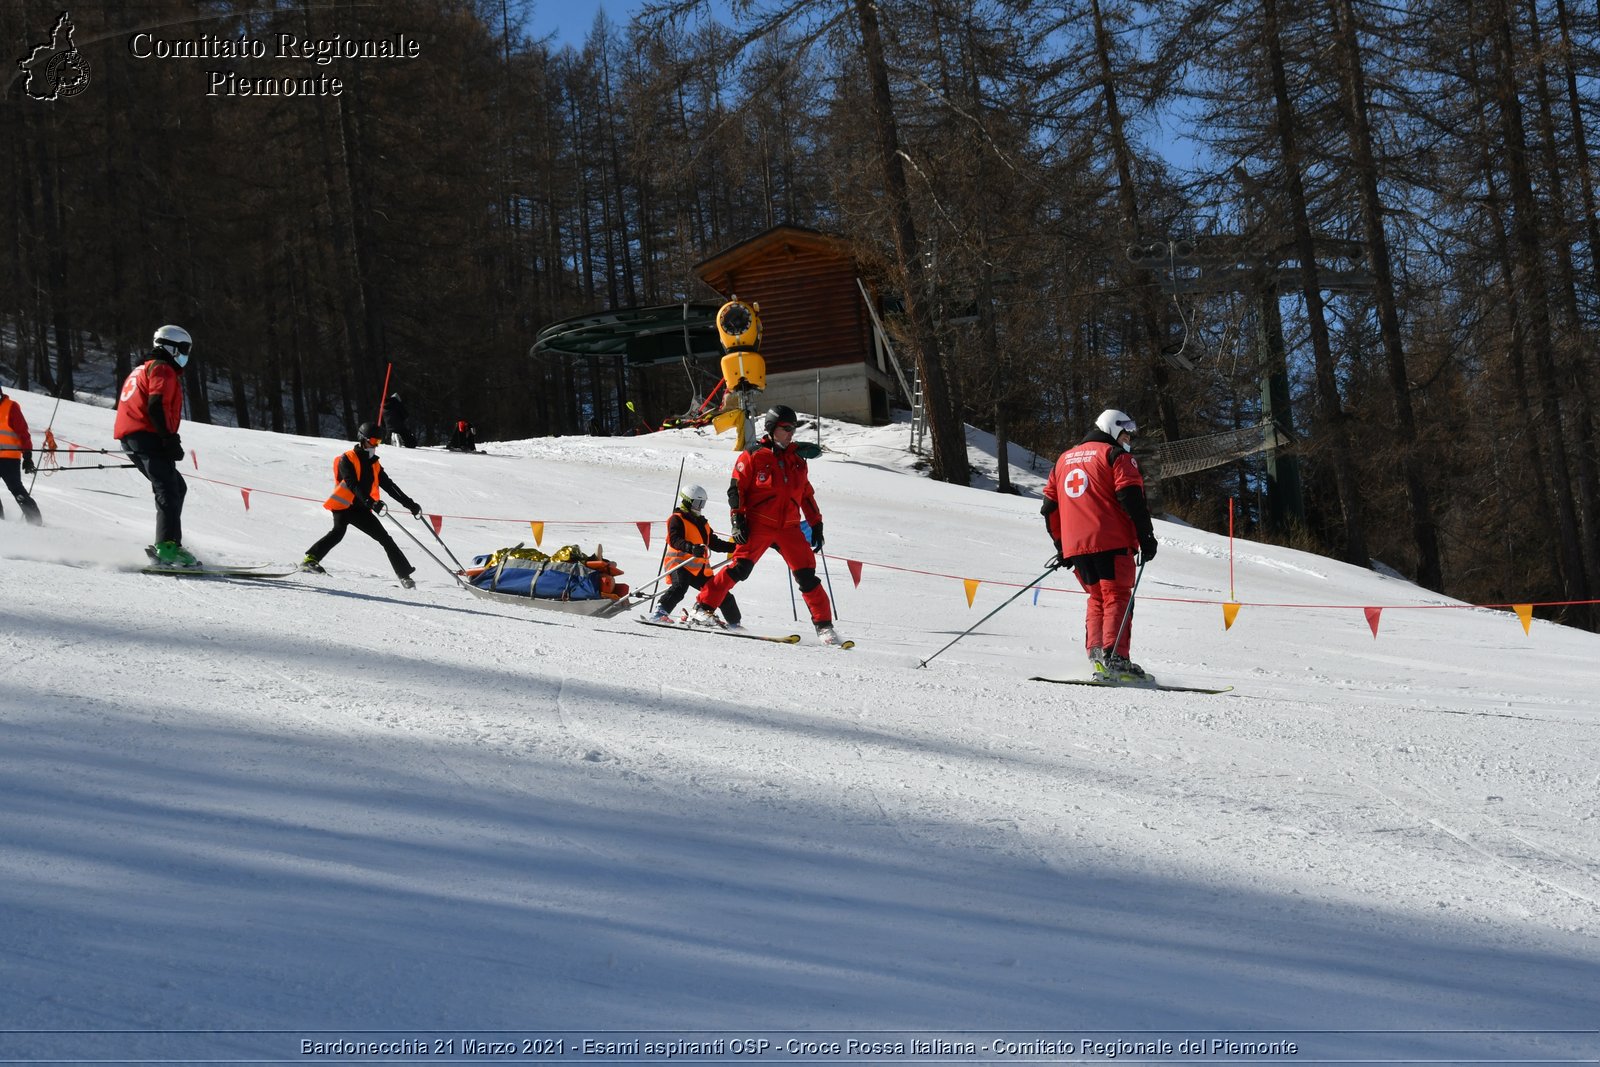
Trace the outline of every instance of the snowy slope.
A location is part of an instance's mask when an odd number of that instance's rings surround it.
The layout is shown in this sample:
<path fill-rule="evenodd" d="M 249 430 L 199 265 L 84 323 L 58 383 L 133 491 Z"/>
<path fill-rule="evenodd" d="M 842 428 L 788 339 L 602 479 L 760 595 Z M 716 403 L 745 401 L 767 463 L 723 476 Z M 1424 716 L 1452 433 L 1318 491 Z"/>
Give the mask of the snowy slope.
<path fill-rule="evenodd" d="M 1034 500 L 956 488 L 911 475 L 904 428 L 834 430 L 812 471 L 828 530 L 829 572 L 849 653 L 820 648 L 792 617 L 784 567 L 771 555 L 737 591 L 752 629 L 808 635 L 792 648 L 563 616 L 473 599 L 403 537 L 422 586 L 399 590 L 375 544 L 354 533 L 326 559 L 331 574 L 266 583 L 166 579 L 134 573 L 154 524 L 148 485 L 132 470 L 72 471 L 38 479 L 46 529 L 24 527 L 9 500 L 0 546 L 6 649 L 0 712 L 0 1060 L 157 1056 L 301 1059 L 298 1042 L 371 1031 L 460 1035 L 652 1029 L 707 1031 L 1290 1032 L 1302 1042 L 1297 1059 L 1593 1055 L 1600 924 L 1595 636 L 1490 610 L 1406 608 L 1450 603 L 1397 580 L 1280 548 L 1236 545 L 1237 624 L 1225 631 L 1227 540 L 1170 523 L 1142 584 L 1134 656 L 1167 681 L 1238 686 L 1222 697 L 1048 686 L 1026 680 L 1038 672 L 1081 676 L 1081 593 L 1057 573 L 930 663 L 916 665 L 1040 573 L 1050 552 Z M 532 538 L 527 520 L 545 521 L 544 546 L 602 543 L 637 585 L 653 576 L 677 470 L 711 488 L 713 524 L 724 530 L 728 441 L 684 430 L 633 439 L 562 438 L 491 444 L 485 456 L 385 449 L 386 470 L 432 514 L 459 558 Z M 187 544 L 208 561 L 295 561 L 321 532 L 335 442 L 189 424 Z M 108 410 L 63 403 L 54 425 L 60 440 L 112 448 Z M 39 431 L 53 401 L 17 394 Z M 1359 608 L 1386 606 L 1376 639 Z M 960 578 L 984 580 L 969 609 Z M 633 522 L 656 519 L 647 551 Z"/>

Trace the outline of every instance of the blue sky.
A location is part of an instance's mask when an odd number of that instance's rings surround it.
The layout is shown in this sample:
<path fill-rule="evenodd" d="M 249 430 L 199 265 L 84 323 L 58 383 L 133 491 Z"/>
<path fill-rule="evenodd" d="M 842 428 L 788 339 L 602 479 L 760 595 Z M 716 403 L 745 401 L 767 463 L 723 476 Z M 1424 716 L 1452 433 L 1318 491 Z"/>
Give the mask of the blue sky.
<path fill-rule="evenodd" d="M 534 0 L 509 0 L 513 12 L 520 12 L 528 36 L 538 38 L 553 35 L 553 45 L 558 49 L 563 45 L 581 46 L 594 22 L 597 12 L 604 10 L 608 19 L 622 26 L 642 4 L 639 0 Z"/>

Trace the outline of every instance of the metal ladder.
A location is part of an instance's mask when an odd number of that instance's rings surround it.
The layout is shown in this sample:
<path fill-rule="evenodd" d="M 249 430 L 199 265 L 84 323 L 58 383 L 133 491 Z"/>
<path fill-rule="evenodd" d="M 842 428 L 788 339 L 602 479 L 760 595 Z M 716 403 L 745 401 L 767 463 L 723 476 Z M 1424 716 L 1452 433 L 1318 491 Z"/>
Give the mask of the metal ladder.
<path fill-rule="evenodd" d="M 910 448 L 914 453 L 923 454 L 927 429 L 927 419 L 919 368 L 914 364 L 909 382 L 881 321 L 872 300 L 859 277 L 857 283 L 873 325 L 875 339 L 880 343 L 887 354 L 904 396 L 911 405 L 912 414 L 910 440 Z"/>

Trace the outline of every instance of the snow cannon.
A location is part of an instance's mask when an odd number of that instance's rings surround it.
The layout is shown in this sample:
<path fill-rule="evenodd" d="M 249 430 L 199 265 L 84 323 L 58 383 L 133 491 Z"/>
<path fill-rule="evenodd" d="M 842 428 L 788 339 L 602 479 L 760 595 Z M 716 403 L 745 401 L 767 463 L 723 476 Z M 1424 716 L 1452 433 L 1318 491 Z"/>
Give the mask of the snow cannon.
<path fill-rule="evenodd" d="M 765 390 L 767 365 L 760 354 L 761 326 L 759 303 L 742 301 L 734 293 L 717 313 L 715 320 L 724 352 L 720 367 L 727 387 L 728 399 L 722 412 L 711 421 L 718 434 L 731 427 L 737 427 L 735 450 L 742 450 L 746 444 L 746 428 L 755 411 L 755 395 Z"/>

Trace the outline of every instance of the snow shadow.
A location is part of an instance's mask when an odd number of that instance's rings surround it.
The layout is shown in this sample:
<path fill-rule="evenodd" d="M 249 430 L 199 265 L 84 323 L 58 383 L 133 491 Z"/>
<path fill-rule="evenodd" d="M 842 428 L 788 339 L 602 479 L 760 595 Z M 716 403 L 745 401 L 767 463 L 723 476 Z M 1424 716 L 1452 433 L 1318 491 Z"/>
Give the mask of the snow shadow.
<path fill-rule="evenodd" d="M 407 732 L 275 719 L 259 727 L 193 712 L 181 687 L 164 698 L 54 697 L 44 680 L 0 679 L 0 954 L 6 970 L 0 1029 L 520 1030 L 563 1027 L 1127 1031 L 1294 1030 L 1319 1055 L 1481 1059 L 1487 1038 L 1465 1031 L 1593 1028 L 1594 956 L 1496 942 L 1461 925 L 1345 908 L 1262 889 L 1222 887 L 1087 859 L 1071 866 L 1016 837 L 887 816 L 759 780 L 740 790 L 689 782 L 668 766 L 613 755 L 555 728 L 511 750 Z M 850 743 L 892 745 L 889 733 L 787 713 L 763 717 L 661 693 L 651 713 L 728 728 L 837 735 Z M 587 715 L 640 702 L 638 690 L 592 678 L 566 677 L 559 698 Z M 396 683 L 465 684 L 451 666 L 375 654 L 373 668 Z M 0 1059 L 84 1051 L 68 1035 L 0 1034 Z M 218 1035 L 212 1054 L 291 1053 L 292 1035 Z M 492 692 L 549 690 L 551 680 L 493 668 Z M 288 638 L 257 654 L 291 662 L 315 642 Z M 1515 1052 L 1571 1051 L 1559 1038 L 1530 1036 Z M 82 639 L 110 641 L 116 628 L 83 623 Z M 89 1053 L 125 1047 L 130 1037 L 111 1035 Z M 1406 1028 L 1434 1033 L 1352 1033 Z"/>

